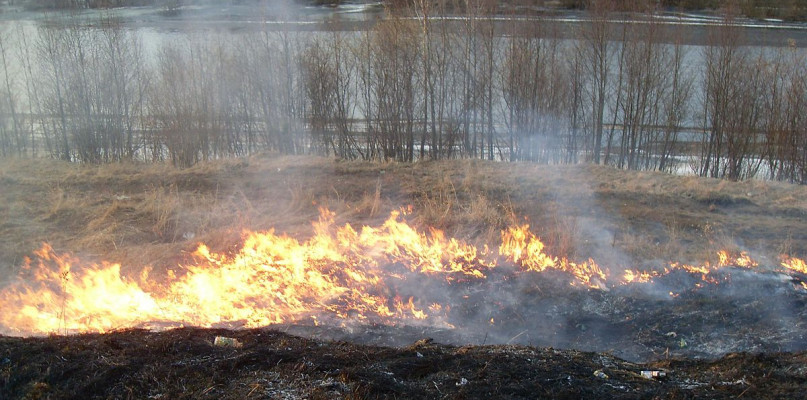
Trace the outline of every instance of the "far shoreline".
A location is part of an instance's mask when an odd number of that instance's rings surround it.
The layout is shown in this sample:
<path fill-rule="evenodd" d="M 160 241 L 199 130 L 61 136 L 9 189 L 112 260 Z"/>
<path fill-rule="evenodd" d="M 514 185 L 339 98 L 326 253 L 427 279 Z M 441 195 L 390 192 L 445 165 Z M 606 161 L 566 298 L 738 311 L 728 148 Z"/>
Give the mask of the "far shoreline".
<path fill-rule="evenodd" d="M 125 27 L 133 29 L 153 29 L 166 32 L 225 31 L 236 33 L 266 30 L 273 31 L 365 31 L 373 28 L 378 21 L 385 18 L 384 11 L 375 4 L 369 4 L 363 9 L 341 10 L 337 7 L 309 6 L 285 15 L 271 15 L 264 9 L 256 10 L 255 6 L 229 5 L 221 8 L 208 5 L 184 7 L 172 14 L 157 6 L 128 7 L 74 11 L 32 11 L 22 10 L 18 7 L 0 6 L 0 21 L 25 21 L 35 23 L 67 23 L 75 18 L 84 19 L 90 25 L 95 21 L 106 18 L 118 18 Z M 539 21 L 544 24 L 541 37 L 554 37 L 564 39 L 575 39 L 578 26 L 590 21 L 583 11 L 556 10 L 536 15 L 522 14 L 498 14 L 491 17 L 496 23 L 497 35 L 506 36 L 510 30 L 524 24 L 531 24 Z M 807 23 L 800 23 L 740 18 L 735 22 L 746 31 L 745 46 L 807 48 Z M 658 23 L 666 29 L 681 29 L 668 36 L 670 44 L 677 38 L 687 45 L 703 46 L 708 44 L 708 30 L 722 25 L 722 19 L 710 14 L 675 12 L 664 12 L 659 15 Z M 621 13 L 609 19 L 610 23 L 617 25 L 647 23 L 634 15 Z M 447 15 L 431 18 L 438 23 L 464 25 L 470 18 L 459 15 Z M 614 40 L 619 40 L 615 31 Z"/>

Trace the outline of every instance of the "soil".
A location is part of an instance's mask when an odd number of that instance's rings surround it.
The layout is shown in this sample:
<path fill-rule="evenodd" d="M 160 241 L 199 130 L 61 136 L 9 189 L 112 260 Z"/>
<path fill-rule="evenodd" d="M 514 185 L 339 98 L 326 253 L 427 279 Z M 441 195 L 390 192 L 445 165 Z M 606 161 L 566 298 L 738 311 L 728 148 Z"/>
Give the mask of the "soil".
<path fill-rule="evenodd" d="M 409 164 L 344 162 L 321 158 L 263 155 L 245 159 L 210 162 L 183 171 L 160 165 L 125 164 L 86 166 L 47 160 L 0 160 L 0 282 L 13 280 L 27 256 L 47 241 L 59 252 L 70 252 L 85 260 L 104 260 L 123 264 L 123 273 L 137 274 L 146 265 L 158 271 L 181 265 L 200 242 L 224 253 L 238 248 L 245 232 L 273 229 L 300 238 L 309 237 L 320 206 L 334 211 L 338 223 L 378 225 L 395 209 L 412 208 L 406 220 L 424 231 L 431 226 L 472 244 L 496 246 L 501 229 L 525 222 L 546 242 L 548 253 L 576 260 L 594 259 L 616 276 L 623 268 L 660 267 L 671 261 L 686 263 L 716 262 L 716 251 L 749 252 L 761 265 L 756 271 L 732 266 L 713 276 L 717 284 L 704 284 L 698 275 L 682 271 L 656 278 L 653 283 L 594 289 L 569 285 L 570 277 L 562 273 L 516 274 L 504 271 L 484 286 L 468 281 L 445 286 L 419 281 L 424 297 L 460 299 L 447 317 L 451 325 L 385 325 L 379 322 L 327 321 L 317 326 L 298 323 L 249 330 L 237 329 L 237 322 L 218 329 L 185 328 L 156 332 L 132 329 L 96 334 L 26 338 L 0 336 L 0 398 L 567 398 L 797 398 L 807 389 L 807 304 L 806 275 L 777 271 L 779 253 L 802 258 L 807 254 L 807 187 L 762 181 L 732 182 L 648 172 L 623 171 L 601 166 L 553 166 L 461 160 Z M 216 336 L 236 338 L 243 347 L 214 346 Z M 663 378 L 642 378 L 644 370 L 666 372 Z"/>

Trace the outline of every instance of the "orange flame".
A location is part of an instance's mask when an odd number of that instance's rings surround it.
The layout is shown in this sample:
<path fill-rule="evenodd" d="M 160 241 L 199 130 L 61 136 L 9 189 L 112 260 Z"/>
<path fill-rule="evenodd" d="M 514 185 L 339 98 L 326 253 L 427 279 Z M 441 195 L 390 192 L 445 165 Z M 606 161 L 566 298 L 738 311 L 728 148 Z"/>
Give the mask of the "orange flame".
<path fill-rule="evenodd" d="M 807 263 L 802 259 L 786 256 L 781 256 L 781 266 L 789 270 L 797 272 L 804 274 L 807 274 Z"/>
<path fill-rule="evenodd" d="M 320 217 L 314 224 L 314 236 L 304 242 L 275 232 L 247 233 L 241 250 L 232 255 L 220 254 L 201 244 L 193 254 L 193 262 L 177 274 L 169 271 L 167 279 L 162 285 L 149 279 L 148 269 L 136 279 L 121 275 L 121 265 L 105 263 L 85 265 L 73 257 L 56 254 L 47 244 L 36 253 L 35 262 L 29 260 L 26 271 L 31 272 L 0 292 L 0 331 L 25 334 L 61 332 L 103 332 L 119 328 L 190 325 L 209 326 L 224 324 L 252 327 L 310 319 L 317 323 L 325 316 L 362 321 L 381 320 L 385 322 L 429 320 L 430 324 L 450 326 L 440 318 L 450 310 L 450 305 L 423 304 L 414 296 L 400 293 L 407 279 L 417 276 L 435 277 L 449 283 L 461 280 L 483 279 L 497 265 L 495 257 L 486 261 L 487 253 L 433 229 L 424 234 L 402 221 L 398 212 L 394 212 L 380 227 L 364 227 L 358 231 L 347 225 L 335 227 L 333 213 L 322 209 Z"/>
<path fill-rule="evenodd" d="M 623 283 L 644 283 L 651 282 L 654 277 L 660 275 L 654 271 L 648 271 L 630 270 L 630 269 L 625 271 L 623 278 Z"/>
<path fill-rule="evenodd" d="M 726 268 L 732 267 L 750 269 L 758 267 L 758 262 L 753 259 L 745 252 L 741 252 L 738 256 L 732 257 L 729 252 L 725 250 L 717 251 L 718 263 L 713 265 L 707 261 L 701 265 L 683 264 L 674 262 L 662 271 L 648 270 L 626 270 L 623 276 L 622 282 L 623 284 L 652 282 L 654 278 L 666 275 L 674 271 L 682 270 L 692 274 L 700 274 L 703 281 L 710 283 L 718 283 L 717 279 L 711 273 Z"/>
<path fill-rule="evenodd" d="M 444 286 L 486 279 L 495 268 L 503 268 L 502 273 L 537 273 L 554 270 L 570 275 L 572 284 L 607 290 L 608 275 L 594 260 L 579 262 L 547 255 L 543 242 L 524 225 L 510 228 L 502 232 L 497 254 L 453 238 L 436 229 L 421 232 L 405 222 L 396 211 L 380 226 L 355 229 L 349 225 L 336 226 L 334 213 L 321 209 L 320 218 L 313 224 L 314 236 L 304 241 L 271 231 L 246 233 L 240 250 L 231 254 L 220 254 L 200 244 L 188 265 L 181 266 L 180 272 L 168 271 L 163 279 L 154 278 L 147 267 L 134 277 L 122 274 L 120 264 L 87 264 L 70 255 L 59 255 L 47 244 L 27 260 L 18 280 L 0 291 L 0 332 L 18 334 L 101 332 L 136 326 L 150 328 L 190 325 L 206 327 L 221 325 L 251 327 L 298 321 L 347 323 L 353 321 L 392 324 L 417 322 L 452 328 L 446 320 L 452 306 L 418 294 L 423 292 L 422 282 L 437 282 Z M 728 252 L 720 252 L 718 264 L 691 265 L 672 264 L 662 271 L 626 270 L 620 283 L 642 283 L 679 269 L 701 275 L 705 282 L 717 282 L 710 274 L 717 269 L 728 267 L 753 268 L 758 264 L 744 253 L 732 258 Z M 791 272 L 807 273 L 804 260 L 783 256 L 782 267 Z"/>
<path fill-rule="evenodd" d="M 547 255 L 544 251 L 545 244 L 529 230 L 529 224 L 516 227 L 512 227 L 502 232 L 502 242 L 498 252 L 508 260 L 520 266 L 526 271 L 542 272 L 548 269 L 555 269 L 567 272 L 576 277 L 578 282 L 593 288 L 605 288 L 603 283 L 606 279 L 606 275 L 598 265 L 591 259 L 581 263 L 572 262 L 565 258 L 560 259 Z"/>

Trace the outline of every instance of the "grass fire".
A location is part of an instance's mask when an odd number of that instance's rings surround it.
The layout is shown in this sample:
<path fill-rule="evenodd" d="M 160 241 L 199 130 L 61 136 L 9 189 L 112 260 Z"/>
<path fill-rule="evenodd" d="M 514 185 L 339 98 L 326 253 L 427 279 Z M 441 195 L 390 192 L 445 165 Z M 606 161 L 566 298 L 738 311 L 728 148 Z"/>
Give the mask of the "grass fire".
<path fill-rule="evenodd" d="M 445 296 L 454 285 L 472 289 L 484 280 L 518 280 L 524 274 L 554 270 L 563 273 L 571 286 L 579 286 L 608 291 L 611 286 L 652 282 L 653 278 L 681 271 L 701 278 L 695 285 L 720 284 L 719 271 L 726 268 L 756 269 L 759 265 L 746 254 L 733 258 L 720 250 L 717 264 L 690 265 L 671 263 L 661 271 L 627 271 L 610 279 L 611 269 L 604 270 L 591 259 L 579 263 L 545 254 L 543 243 L 524 225 L 503 230 L 498 251 L 477 247 L 447 236 L 434 228 L 423 234 L 406 223 L 395 210 L 380 227 L 363 226 L 359 231 L 350 225 L 334 226 L 334 213 L 320 208 L 320 218 L 313 225 L 314 236 L 300 240 L 273 231 L 245 233 L 242 247 L 232 254 L 213 253 L 204 243 L 198 246 L 188 265 L 179 265 L 180 273 L 171 268 L 158 279 L 150 278 L 151 268 L 144 268 L 134 277 L 121 276 L 121 265 L 105 263 L 86 265 L 67 254 L 58 254 L 47 244 L 27 260 L 19 279 L 0 292 L 0 307 L 5 311 L 0 321 L 4 333 L 28 335 L 37 334 L 102 332 L 137 327 L 225 326 L 255 328 L 274 324 L 327 321 L 341 325 L 353 322 L 393 325 L 408 324 L 454 327 L 459 323 L 450 310 L 464 307 L 465 296 Z M 796 272 L 794 279 L 807 274 L 803 260 L 783 255 L 780 272 Z M 803 282 L 795 281 L 794 291 L 801 291 Z M 496 303 L 501 300 L 491 296 L 486 302 Z M 502 317 L 495 315 L 490 318 L 492 324 Z"/>
<path fill-rule="evenodd" d="M 555 166 L 463 160 L 410 163 L 345 162 L 315 157 L 266 155 L 210 162 L 186 169 L 125 163 L 100 167 L 45 160 L 0 162 L 3 274 L 0 296 L 0 395 L 11 397 L 153 396 L 210 398 L 281 397 L 360 398 L 511 395 L 643 397 L 722 396 L 786 397 L 803 389 L 807 291 L 805 261 L 806 191 L 802 186 L 762 181 L 735 182 L 588 166 Z"/>
<path fill-rule="evenodd" d="M 802 398 L 807 390 L 807 55 L 807 2 L 736 1 L 296 0 L 68 1 L 0 0 L 0 399 L 311 399 Z"/>

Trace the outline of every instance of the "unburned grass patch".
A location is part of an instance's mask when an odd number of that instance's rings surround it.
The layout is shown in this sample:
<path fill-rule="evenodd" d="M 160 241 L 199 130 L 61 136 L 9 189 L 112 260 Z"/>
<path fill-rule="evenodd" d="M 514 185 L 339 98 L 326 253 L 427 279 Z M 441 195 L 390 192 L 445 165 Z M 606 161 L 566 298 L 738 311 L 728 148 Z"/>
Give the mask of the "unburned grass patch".
<path fill-rule="evenodd" d="M 807 250 L 807 189 L 801 186 L 766 182 L 731 182 L 650 172 L 623 171 L 608 167 L 585 165 L 564 166 L 489 162 L 477 160 L 429 161 L 413 163 L 338 161 L 323 158 L 264 154 L 248 158 L 208 162 L 182 170 L 167 165 L 126 163 L 99 166 L 71 164 L 52 160 L 0 161 L 0 212 L 4 218 L 0 228 L 9 258 L 1 261 L 6 265 L 17 264 L 23 256 L 47 241 L 62 249 L 124 258 L 137 254 L 154 254 L 146 248 L 165 245 L 186 250 L 209 240 L 226 249 L 246 231 L 274 230 L 304 239 L 312 234 L 311 223 L 318 218 L 320 207 L 334 211 L 336 224 L 379 225 L 395 210 L 407 210 L 406 220 L 424 231 L 432 227 L 445 231 L 447 235 L 478 244 L 497 245 L 501 231 L 509 226 L 525 224 L 546 243 L 548 254 L 580 260 L 623 254 L 624 262 L 640 264 L 645 260 L 704 260 L 721 250 L 766 252 L 769 259 L 776 259 L 780 251 L 799 256 Z M 156 261 L 174 258 L 154 255 Z M 148 257 L 138 257 L 133 262 L 142 263 Z"/>

